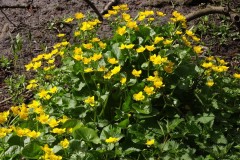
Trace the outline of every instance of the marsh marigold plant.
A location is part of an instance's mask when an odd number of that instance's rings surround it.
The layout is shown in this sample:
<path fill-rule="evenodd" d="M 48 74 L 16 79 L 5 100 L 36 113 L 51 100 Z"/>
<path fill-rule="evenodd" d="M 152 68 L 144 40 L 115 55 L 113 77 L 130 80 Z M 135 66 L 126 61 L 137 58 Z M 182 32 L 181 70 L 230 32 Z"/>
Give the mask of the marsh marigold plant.
<path fill-rule="evenodd" d="M 66 41 L 66 33 L 61 33 L 57 35 L 59 42 L 50 47 L 46 52 L 38 55 L 25 65 L 27 71 L 34 73 L 35 77 L 28 82 L 25 88 L 34 94 L 30 102 L 13 106 L 10 110 L 0 113 L 0 148 L 0 159 L 4 160 L 13 159 L 43 159 L 47 160 L 110 159 L 239 159 L 239 118 L 240 108 L 239 73 L 234 73 L 231 77 L 228 63 L 221 59 L 204 52 L 200 38 L 194 32 L 194 28 L 188 27 L 185 16 L 177 11 L 173 12 L 168 22 L 162 22 L 162 19 L 166 20 L 166 13 L 151 10 L 141 11 L 134 18 L 129 14 L 127 5 L 124 4 L 112 7 L 104 16 L 111 25 L 112 36 L 104 39 L 96 33 L 103 22 L 79 12 L 74 15 L 63 20 L 64 23 L 78 24 L 72 32 L 73 41 Z"/>

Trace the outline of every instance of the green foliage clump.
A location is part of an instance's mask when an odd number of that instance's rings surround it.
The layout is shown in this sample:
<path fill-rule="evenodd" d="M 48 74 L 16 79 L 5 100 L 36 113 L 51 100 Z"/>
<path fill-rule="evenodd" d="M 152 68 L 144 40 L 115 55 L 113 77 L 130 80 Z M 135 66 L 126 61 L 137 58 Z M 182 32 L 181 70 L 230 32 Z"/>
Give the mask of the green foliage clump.
<path fill-rule="evenodd" d="M 64 19 L 65 23 L 77 22 L 78 26 L 73 33 L 74 41 L 70 43 L 65 38 L 66 34 L 57 34 L 62 41 L 55 44 L 50 52 L 40 54 L 25 66 L 27 70 L 34 70 L 36 74 L 35 78 L 30 81 L 26 88 L 35 92 L 34 100 L 28 104 L 22 104 L 18 106 L 14 106 L 8 111 L 1 113 L 0 122 L 2 126 L 0 130 L 1 143 L 1 159 L 66 159 L 187 159 L 237 159 L 239 155 L 239 115 L 240 111 L 239 100 L 239 82 L 240 74 L 236 73 L 232 76 L 228 72 L 227 62 L 216 57 L 203 55 L 203 49 L 199 44 L 200 40 L 192 31 L 187 29 L 185 17 L 176 11 L 172 12 L 172 17 L 168 23 L 160 25 L 154 25 L 155 18 L 160 19 L 166 15 L 161 12 L 148 11 L 140 12 L 134 19 L 127 13 L 128 7 L 123 5 L 113 7 L 104 17 L 112 22 L 113 36 L 104 40 L 100 39 L 96 33 L 100 23 L 97 19 L 89 20 L 81 13 L 76 13 L 74 18 Z"/>

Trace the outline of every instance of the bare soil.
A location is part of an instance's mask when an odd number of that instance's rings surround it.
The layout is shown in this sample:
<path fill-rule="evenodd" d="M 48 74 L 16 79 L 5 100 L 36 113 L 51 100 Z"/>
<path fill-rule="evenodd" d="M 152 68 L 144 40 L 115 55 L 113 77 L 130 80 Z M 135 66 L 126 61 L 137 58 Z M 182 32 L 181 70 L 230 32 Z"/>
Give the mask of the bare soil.
<path fill-rule="evenodd" d="M 45 51 L 45 49 L 49 49 L 54 43 L 58 41 L 56 34 L 61 33 L 66 33 L 68 36 L 71 32 L 72 26 L 69 26 L 62 23 L 62 19 L 73 15 L 74 13 L 79 12 L 95 14 L 88 4 L 81 0 L 0 0 L 0 59 L 3 54 L 16 64 L 12 63 L 10 68 L 5 68 L 0 66 L 0 111 L 6 110 L 12 105 L 11 96 L 8 91 L 8 87 L 4 81 L 7 78 L 16 74 L 25 74 L 28 79 L 31 75 L 25 72 L 24 65 L 28 63 L 31 59 L 40 53 Z M 215 5 L 220 5 L 221 0 L 199 0 L 198 2 L 189 0 L 178 0 L 174 1 L 168 0 L 120 0 L 119 3 L 124 3 L 129 5 L 131 15 L 136 15 L 137 11 L 147 9 L 159 10 L 170 16 L 173 10 L 177 10 L 185 15 L 204 7 L 208 4 Z M 240 52 L 240 39 L 228 39 L 227 42 L 222 44 L 217 41 L 222 38 L 217 36 L 213 37 L 210 33 L 209 35 L 204 35 L 203 39 L 204 45 L 212 51 L 216 55 L 222 56 L 230 62 L 230 65 L 239 68 L 239 63 L 236 59 Z M 12 46 L 15 38 L 18 33 L 20 35 L 23 43 L 21 51 L 17 52 L 18 58 L 14 57 Z M 111 0 L 91 0 L 100 12 Z M 104 23 L 99 32 L 103 36 L 109 35 L 110 27 Z M 222 21 L 221 16 L 211 15 L 210 20 L 217 25 L 221 25 Z M 27 6 L 22 8 L 1 8 L 1 6 L 17 6 L 15 5 L 23 6 Z M 231 24 L 231 32 L 239 34 L 239 31 Z M 198 19 L 191 22 L 189 26 L 194 26 L 198 25 L 199 21 Z M 240 7 L 240 6 L 232 6 L 235 7 Z M 211 42 L 217 42 L 214 44 Z"/>

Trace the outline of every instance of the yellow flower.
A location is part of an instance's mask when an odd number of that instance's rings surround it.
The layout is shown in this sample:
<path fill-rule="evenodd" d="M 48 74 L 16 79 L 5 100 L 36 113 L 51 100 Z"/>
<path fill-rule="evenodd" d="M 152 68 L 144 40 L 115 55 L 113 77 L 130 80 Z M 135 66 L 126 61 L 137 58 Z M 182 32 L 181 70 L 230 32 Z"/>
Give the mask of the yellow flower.
<path fill-rule="evenodd" d="M 66 132 L 66 128 L 54 128 L 52 131 L 52 133 L 60 134 L 64 134 L 62 133 Z"/>
<path fill-rule="evenodd" d="M 208 80 L 206 83 L 207 86 L 212 87 L 214 84 L 213 80 Z"/>
<path fill-rule="evenodd" d="M 24 128 L 25 129 L 20 128 L 16 128 L 15 130 L 16 134 L 20 137 L 26 136 L 26 134 L 27 134 L 32 131 L 28 130 L 30 129 Z"/>
<path fill-rule="evenodd" d="M 91 105 L 89 106 L 94 106 L 95 104 L 95 100 L 94 96 L 90 96 L 92 97 L 88 96 L 84 101 L 85 103 Z"/>
<path fill-rule="evenodd" d="M 60 43 L 62 44 L 60 45 L 66 46 L 70 44 L 69 42 L 65 41 L 64 41 Z"/>
<path fill-rule="evenodd" d="M 39 62 L 37 62 L 33 63 L 33 69 L 36 70 L 40 67 L 41 67 L 42 64 L 40 60 Z"/>
<path fill-rule="evenodd" d="M 152 51 L 156 49 L 155 48 L 154 45 L 149 46 L 151 45 L 146 45 L 145 47 L 148 51 Z"/>
<path fill-rule="evenodd" d="M 109 14 L 104 14 L 103 17 L 107 19 L 112 15 Z"/>
<path fill-rule="evenodd" d="M 23 103 L 21 107 L 20 108 L 20 112 L 18 114 L 21 119 L 27 120 L 28 118 L 28 109 L 24 103 Z"/>
<path fill-rule="evenodd" d="M 174 40 L 166 40 L 162 43 L 165 45 L 171 44 L 173 41 Z"/>
<path fill-rule="evenodd" d="M 202 49 L 202 47 L 200 46 L 194 46 L 193 49 L 195 53 L 200 54 L 203 52 Z"/>
<path fill-rule="evenodd" d="M 35 138 L 34 139 L 40 136 L 41 133 L 39 132 L 37 132 L 33 130 L 33 131 L 27 133 L 26 135 L 31 138 Z"/>
<path fill-rule="evenodd" d="M 154 139 L 151 139 L 149 140 L 146 141 L 148 142 L 144 143 L 148 146 L 154 145 L 155 141 Z"/>
<path fill-rule="evenodd" d="M 155 37 L 154 42 L 154 44 L 156 44 L 165 39 L 162 37 L 157 37 L 159 36 Z"/>
<path fill-rule="evenodd" d="M 108 14 L 111 15 L 116 15 L 118 12 L 115 10 L 108 10 Z"/>
<path fill-rule="evenodd" d="M 137 101 L 141 101 L 145 99 L 145 96 L 144 96 L 142 91 L 141 91 L 138 93 L 133 95 L 133 99 Z"/>
<path fill-rule="evenodd" d="M 25 65 L 26 71 L 29 71 L 32 67 L 33 69 L 33 63 L 28 63 L 30 64 Z"/>
<path fill-rule="evenodd" d="M 175 34 L 179 35 L 183 33 L 181 31 L 177 31 L 176 30 Z"/>
<path fill-rule="evenodd" d="M 89 73 L 89 72 L 93 72 L 93 68 L 91 67 L 89 68 L 84 69 L 84 72 Z"/>
<path fill-rule="evenodd" d="M 64 123 L 68 120 L 70 119 L 65 115 L 63 115 L 62 119 L 58 120 L 62 123 Z"/>
<path fill-rule="evenodd" d="M 120 64 L 119 66 L 115 66 L 111 71 L 112 75 L 119 73 L 121 69 L 121 68 Z"/>
<path fill-rule="evenodd" d="M 202 67 L 206 68 L 210 68 L 214 65 L 213 64 L 212 62 L 204 62 L 202 65 Z"/>
<path fill-rule="evenodd" d="M 95 53 L 94 54 L 91 58 L 91 60 L 96 61 L 101 59 L 102 58 L 102 54 L 100 52 L 99 54 Z"/>
<path fill-rule="evenodd" d="M 136 20 L 140 21 L 142 21 L 147 17 L 145 15 L 139 15 L 138 19 Z"/>
<path fill-rule="evenodd" d="M 14 115 L 18 115 L 20 111 L 19 107 L 17 106 L 13 106 L 11 107 L 11 111 L 12 111 Z M 2 120 L 1 118 L 3 118 L 2 114 L 1 116 L 2 113 L 0 113 L 0 125 Z"/>
<path fill-rule="evenodd" d="M 162 80 L 162 78 L 160 77 L 155 77 L 154 81 L 154 85 L 157 89 L 158 88 L 164 87 Z"/>
<path fill-rule="evenodd" d="M 125 44 L 121 44 L 120 49 L 125 49 L 126 47 L 126 45 Z"/>
<path fill-rule="evenodd" d="M 166 15 L 167 14 L 165 14 L 162 12 L 158 11 L 156 12 L 158 16 L 162 17 Z"/>
<path fill-rule="evenodd" d="M 121 4 L 123 5 L 119 5 L 120 10 L 125 11 L 127 11 L 129 9 L 127 4 Z"/>
<path fill-rule="evenodd" d="M 60 141 L 60 145 L 65 149 L 66 148 L 68 148 L 69 144 L 69 142 L 66 138 L 62 141 Z"/>
<path fill-rule="evenodd" d="M 47 123 L 49 119 L 49 115 L 48 115 L 44 113 L 42 114 L 40 114 L 40 116 L 36 118 L 40 123 L 45 124 Z"/>
<path fill-rule="evenodd" d="M 7 121 L 9 115 L 9 111 L 4 111 L 6 112 L 1 112 L 0 115 L 0 124 L 2 124 Z"/>
<path fill-rule="evenodd" d="M 135 21 L 128 21 L 126 25 L 128 27 L 132 29 L 137 29 L 138 27 L 137 22 Z"/>
<path fill-rule="evenodd" d="M 126 26 L 122 26 L 124 27 L 119 27 L 116 32 L 118 34 L 122 36 L 123 35 L 126 33 Z"/>
<path fill-rule="evenodd" d="M 77 19 L 81 19 L 85 17 L 83 13 L 79 12 L 75 13 L 75 18 Z"/>
<path fill-rule="evenodd" d="M 103 76 L 105 80 L 106 79 L 111 79 L 112 75 L 112 74 L 113 73 L 109 72 L 107 73 Z"/>
<path fill-rule="evenodd" d="M 168 73 L 172 73 L 173 71 L 173 69 L 174 63 L 170 61 L 169 60 L 168 65 L 164 66 L 164 70 Z"/>
<path fill-rule="evenodd" d="M 92 43 L 86 43 L 88 44 L 83 44 L 83 47 L 86 49 L 92 49 L 93 47 Z"/>
<path fill-rule="evenodd" d="M 119 62 L 114 58 L 108 58 L 108 62 L 111 64 L 117 64 Z"/>
<path fill-rule="evenodd" d="M 82 23 L 82 27 L 79 29 L 83 31 L 89 30 L 92 30 L 93 28 L 93 26 L 88 22 L 84 22 Z"/>
<path fill-rule="evenodd" d="M 52 128 L 56 127 L 57 125 L 58 127 L 59 122 L 60 121 L 58 121 L 54 118 L 52 118 L 48 121 L 48 125 Z"/>
<path fill-rule="evenodd" d="M 123 13 L 122 16 L 124 20 L 124 21 L 129 22 L 131 20 L 131 16 L 129 14 Z"/>
<path fill-rule="evenodd" d="M 163 63 L 167 62 L 167 57 L 164 57 L 164 58 L 159 55 L 157 57 L 155 53 L 154 55 L 150 56 L 150 61 L 153 62 L 154 65 L 159 65 Z"/>
<path fill-rule="evenodd" d="M 92 38 L 91 42 L 100 42 L 100 39 L 96 37 L 94 38 Z"/>
<path fill-rule="evenodd" d="M 151 87 L 145 86 L 144 90 L 146 94 L 150 96 L 151 95 L 155 93 L 154 91 L 154 87 Z"/>
<path fill-rule="evenodd" d="M 48 92 L 54 94 L 52 93 L 56 93 L 58 89 L 57 88 L 55 85 L 54 87 L 50 88 Z"/>
<path fill-rule="evenodd" d="M 68 18 L 64 20 L 65 23 L 69 23 L 73 21 L 75 19 L 73 18 Z"/>
<path fill-rule="evenodd" d="M 84 64 L 89 64 L 91 62 L 91 58 L 83 57 L 83 59 L 82 60 Z"/>
<path fill-rule="evenodd" d="M 142 46 L 136 49 L 137 54 L 138 53 L 144 52 L 145 48 Z"/>
<path fill-rule="evenodd" d="M 125 45 L 126 49 L 132 49 L 134 46 L 134 44 L 128 44 L 130 45 Z"/>
<path fill-rule="evenodd" d="M 75 31 L 74 34 L 75 37 L 79 36 L 81 34 L 80 31 Z"/>
<path fill-rule="evenodd" d="M 77 54 L 73 55 L 73 58 L 78 61 L 82 60 L 83 58 L 83 56 L 81 55 L 75 55 Z"/>
<path fill-rule="evenodd" d="M 40 98 L 43 98 L 47 96 L 48 95 L 48 91 L 47 91 L 43 89 L 44 90 L 41 90 L 38 94 Z"/>
<path fill-rule="evenodd" d="M 132 72 L 132 74 L 136 77 L 140 77 L 140 76 L 142 72 L 141 70 L 137 71 L 135 68 Z"/>
<path fill-rule="evenodd" d="M 192 39 L 197 42 L 201 41 L 199 40 L 201 39 L 195 36 L 192 36 Z"/>
<path fill-rule="evenodd" d="M 240 74 L 236 73 L 234 73 L 233 76 L 235 78 L 240 79 Z"/>
<path fill-rule="evenodd" d="M 65 35 L 66 34 L 61 34 L 61 33 L 56 36 L 58 37 L 64 37 Z"/>
<path fill-rule="evenodd" d="M 107 44 L 100 41 L 98 44 L 99 44 L 100 48 L 105 49 L 107 45 Z"/>
<path fill-rule="evenodd" d="M 186 30 L 186 34 L 189 36 L 194 36 L 194 33 L 190 30 Z"/>
<path fill-rule="evenodd" d="M 107 143 L 115 143 L 119 141 L 121 139 L 119 138 L 114 137 L 110 137 L 104 141 Z"/>
<path fill-rule="evenodd" d="M 127 78 L 126 77 L 122 77 L 120 81 L 122 85 L 126 83 Z"/>

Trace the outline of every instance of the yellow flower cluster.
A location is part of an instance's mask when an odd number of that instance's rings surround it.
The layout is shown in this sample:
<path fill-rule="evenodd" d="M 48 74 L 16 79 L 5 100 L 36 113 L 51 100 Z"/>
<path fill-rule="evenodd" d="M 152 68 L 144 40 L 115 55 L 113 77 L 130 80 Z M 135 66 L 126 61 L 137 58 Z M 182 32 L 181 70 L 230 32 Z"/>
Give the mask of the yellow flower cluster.
<path fill-rule="evenodd" d="M 116 66 L 111 70 L 104 75 L 103 78 L 106 79 L 111 79 L 112 76 L 120 72 L 121 68 L 121 66 L 119 65 L 117 66 Z"/>
<path fill-rule="evenodd" d="M 94 29 L 94 27 L 95 27 L 102 22 L 97 19 L 95 19 L 91 21 L 84 21 L 82 24 L 80 28 L 81 31 L 89 31 Z"/>
<path fill-rule="evenodd" d="M 42 157 L 41 155 L 41 159 L 48 160 L 62 160 L 62 157 L 54 154 L 53 150 L 51 149 L 53 148 L 49 148 L 48 144 L 45 144 L 43 148 L 42 146 L 41 148 L 44 152 L 45 153 Z"/>
<path fill-rule="evenodd" d="M 160 65 L 164 63 L 168 62 L 168 58 L 166 57 L 162 57 L 159 55 L 153 54 L 155 55 L 150 56 L 149 60 L 155 65 Z"/>
<path fill-rule="evenodd" d="M 12 132 L 12 129 L 10 128 L 5 127 L 1 127 L 0 130 L 0 138 L 3 138 L 7 135 Z"/>
<path fill-rule="evenodd" d="M 183 27 L 186 27 L 186 17 L 178 12 L 176 11 L 175 11 L 172 13 L 173 17 L 174 18 L 171 18 L 170 17 L 171 21 L 176 22 L 181 22 Z"/>
<path fill-rule="evenodd" d="M 53 87 L 48 90 L 43 89 L 39 91 L 41 92 L 38 93 L 39 98 L 46 100 L 48 100 L 52 97 L 51 96 L 50 94 L 54 94 L 57 93 L 57 89 L 58 90 L 56 86 Z"/>
<path fill-rule="evenodd" d="M 11 111 L 12 111 L 14 115 L 18 115 L 21 119 L 26 120 L 28 119 L 29 113 L 29 109 L 26 104 L 23 103 L 22 105 L 18 106 L 13 106 L 11 107 Z"/>
<path fill-rule="evenodd" d="M 122 11 L 126 11 L 130 9 L 128 8 L 127 4 L 121 4 L 123 5 L 113 6 L 113 10 L 108 10 L 108 13 L 103 15 L 104 18 L 108 19 L 113 15 L 115 15 Z"/>
<path fill-rule="evenodd" d="M 13 131 L 18 135 L 16 136 L 22 137 L 26 136 L 34 139 L 38 138 L 41 134 L 40 132 L 33 130 L 31 132 L 31 130 L 27 128 L 13 127 L 12 126 Z"/>
<path fill-rule="evenodd" d="M 27 84 L 26 89 L 28 89 L 28 90 L 36 88 L 38 85 L 37 83 L 38 81 L 34 79 L 32 79 L 31 81 L 30 79 L 28 86 Z"/>
<path fill-rule="evenodd" d="M 211 57 L 207 57 L 203 63 L 202 62 L 202 67 L 206 69 L 205 73 L 209 76 L 212 71 L 215 72 L 219 73 L 224 72 L 226 72 L 227 71 L 229 67 L 226 66 L 227 62 L 226 62 L 222 59 L 219 58 L 215 59 L 212 55 Z"/>

